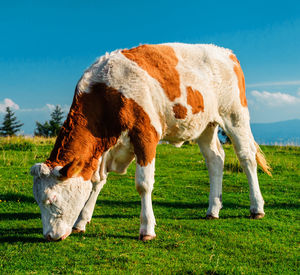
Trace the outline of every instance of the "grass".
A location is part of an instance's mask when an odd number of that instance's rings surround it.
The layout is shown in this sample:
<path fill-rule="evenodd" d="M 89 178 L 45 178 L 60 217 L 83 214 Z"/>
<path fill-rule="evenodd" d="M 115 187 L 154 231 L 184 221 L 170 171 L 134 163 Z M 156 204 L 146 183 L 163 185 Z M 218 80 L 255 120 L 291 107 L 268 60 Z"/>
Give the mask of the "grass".
<path fill-rule="evenodd" d="M 208 202 L 209 189 L 207 172 L 204 161 L 196 145 L 184 145 L 181 149 L 166 145 L 159 145 L 156 164 L 156 181 L 153 193 L 153 202 L 157 225 L 156 229 L 157 239 L 147 243 L 138 241 L 140 201 L 134 185 L 134 175 L 135 165 L 131 165 L 126 175 L 111 174 L 99 197 L 92 221 L 85 234 L 73 234 L 63 242 L 49 243 L 43 240 L 39 208 L 32 195 L 32 178 L 29 173 L 30 166 L 46 159 L 53 145 L 54 140 L 14 138 L 9 140 L 0 138 L 0 274 L 13 274 L 36 273 L 40 274 L 73 273 L 90 273 L 113 274 L 117 273 L 208 274 L 299 274 L 299 193 L 300 171 L 300 147 L 262 147 L 273 168 L 273 179 L 259 171 L 260 186 L 266 203 L 265 207 L 266 217 L 262 220 L 249 220 L 249 190 L 247 181 L 230 146 L 225 146 L 226 159 L 223 188 L 223 201 L 224 207 L 221 211 L 219 220 L 208 221 L 204 219 Z"/>

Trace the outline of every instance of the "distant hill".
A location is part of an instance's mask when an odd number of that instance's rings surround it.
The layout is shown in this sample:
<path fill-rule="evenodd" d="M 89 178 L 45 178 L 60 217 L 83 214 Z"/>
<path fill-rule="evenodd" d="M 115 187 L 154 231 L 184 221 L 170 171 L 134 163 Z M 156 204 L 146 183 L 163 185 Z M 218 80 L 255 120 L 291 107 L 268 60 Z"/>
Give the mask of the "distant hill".
<path fill-rule="evenodd" d="M 279 122 L 271 123 L 255 123 L 251 124 L 252 131 L 255 139 L 259 144 L 267 144 L 288 145 L 288 144 L 300 146 L 300 122 L 299 118 L 294 120 L 291 120 Z"/>

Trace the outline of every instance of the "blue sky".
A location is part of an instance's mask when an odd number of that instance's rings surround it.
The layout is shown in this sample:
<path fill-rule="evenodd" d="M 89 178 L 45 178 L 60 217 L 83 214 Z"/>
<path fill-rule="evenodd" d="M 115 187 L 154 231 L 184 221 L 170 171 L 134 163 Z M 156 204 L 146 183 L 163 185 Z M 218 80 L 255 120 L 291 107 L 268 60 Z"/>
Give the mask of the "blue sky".
<path fill-rule="evenodd" d="M 11 106 L 15 111 L 18 118 L 24 123 L 23 130 L 25 134 L 32 134 L 36 120 L 42 122 L 46 120 L 55 105 L 60 104 L 66 112 L 71 103 L 75 86 L 83 71 L 98 57 L 109 51 L 119 48 L 129 48 L 144 43 L 182 42 L 187 43 L 212 43 L 232 49 L 239 58 L 246 77 L 247 95 L 252 122 L 272 122 L 300 118 L 300 1 L 199 1 L 148 1 L 87 1 L 1 1 L 0 10 L 0 113 L 1 122 L 6 105 Z"/>

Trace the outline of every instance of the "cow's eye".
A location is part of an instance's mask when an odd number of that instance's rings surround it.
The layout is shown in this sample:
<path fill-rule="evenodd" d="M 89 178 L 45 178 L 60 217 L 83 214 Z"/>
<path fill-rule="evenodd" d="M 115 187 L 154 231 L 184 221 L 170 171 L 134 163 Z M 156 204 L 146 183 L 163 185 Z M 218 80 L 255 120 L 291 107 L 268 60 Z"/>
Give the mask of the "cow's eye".
<path fill-rule="evenodd" d="M 54 204 L 51 204 L 50 207 L 52 214 L 57 218 L 62 217 L 62 213 L 61 209 Z"/>

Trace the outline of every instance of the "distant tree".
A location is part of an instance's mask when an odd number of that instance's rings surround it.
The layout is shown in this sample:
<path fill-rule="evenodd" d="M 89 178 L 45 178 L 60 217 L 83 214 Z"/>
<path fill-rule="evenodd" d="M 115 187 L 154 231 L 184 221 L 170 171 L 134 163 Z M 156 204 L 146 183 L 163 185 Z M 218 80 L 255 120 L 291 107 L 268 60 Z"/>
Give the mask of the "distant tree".
<path fill-rule="evenodd" d="M 34 131 L 34 135 L 36 136 L 53 137 L 57 136 L 59 131 L 61 127 L 63 122 L 64 114 L 60 106 L 57 105 L 54 110 L 51 114 L 51 118 L 49 122 L 47 121 L 44 123 L 43 124 L 37 121 L 36 124 L 36 130 Z"/>
<path fill-rule="evenodd" d="M 0 127 L 0 135 L 3 136 L 12 136 L 16 134 L 24 124 L 19 121 L 17 121 L 17 119 L 13 111 L 8 107 L 6 107 L 6 112 L 3 123 L 2 122 L 2 127 Z"/>
<path fill-rule="evenodd" d="M 57 136 L 61 127 L 63 122 L 64 114 L 61 108 L 57 105 L 54 110 L 51 114 L 51 119 L 49 123 L 50 123 L 50 136 Z"/>
<path fill-rule="evenodd" d="M 47 121 L 44 123 L 43 124 L 38 122 L 37 120 L 36 123 L 36 128 L 34 132 L 34 135 L 37 136 L 50 137 L 50 125 L 48 121 Z"/>
<path fill-rule="evenodd" d="M 219 127 L 218 132 L 219 139 L 222 144 L 231 144 L 231 140 L 230 139 L 225 132 L 221 127 Z"/>

